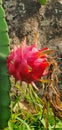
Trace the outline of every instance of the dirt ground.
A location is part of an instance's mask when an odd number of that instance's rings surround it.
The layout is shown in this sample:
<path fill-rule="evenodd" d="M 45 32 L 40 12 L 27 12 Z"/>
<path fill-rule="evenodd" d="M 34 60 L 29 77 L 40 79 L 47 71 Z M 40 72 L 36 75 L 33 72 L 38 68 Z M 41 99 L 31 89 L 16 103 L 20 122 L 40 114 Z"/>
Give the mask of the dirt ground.
<path fill-rule="evenodd" d="M 36 1 L 38 0 L 7 0 L 3 0 L 3 5 L 5 10 L 6 18 L 8 24 L 9 30 L 10 43 L 10 47 L 13 48 L 14 44 L 20 44 L 20 43 L 24 36 L 28 37 L 27 38 L 27 42 L 28 44 L 32 44 L 33 38 L 34 38 L 37 31 L 38 31 L 38 47 L 44 47 L 49 46 L 47 47 L 52 48 L 56 50 L 56 52 L 55 52 L 58 56 L 58 61 L 61 72 L 59 77 L 60 80 L 59 85 L 59 89 L 62 95 L 62 64 L 62 0 L 48 0 L 47 4 L 45 5 L 41 5 Z"/>

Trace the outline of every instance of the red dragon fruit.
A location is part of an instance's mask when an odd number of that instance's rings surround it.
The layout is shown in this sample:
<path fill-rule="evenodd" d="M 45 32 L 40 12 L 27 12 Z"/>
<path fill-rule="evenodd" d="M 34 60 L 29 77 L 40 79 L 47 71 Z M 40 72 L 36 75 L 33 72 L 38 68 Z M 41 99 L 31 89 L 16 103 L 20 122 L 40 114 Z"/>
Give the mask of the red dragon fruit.
<path fill-rule="evenodd" d="M 7 58 L 7 63 L 8 71 L 11 76 L 12 74 L 16 81 L 20 80 L 18 81 L 24 81 L 28 83 L 30 83 L 34 81 L 36 81 L 42 77 L 42 76 L 46 75 L 46 69 L 48 66 L 49 65 L 47 59 L 47 55 L 48 54 L 44 53 L 47 49 L 48 51 L 48 48 L 45 48 L 40 50 L 36 48 L 36 44 L 35 43 L 32 45 L 28 46 L 26 43 L 26 38 L 23 42 L 22 46 L 18 46 L 13 49 L 10 54 Z"/>

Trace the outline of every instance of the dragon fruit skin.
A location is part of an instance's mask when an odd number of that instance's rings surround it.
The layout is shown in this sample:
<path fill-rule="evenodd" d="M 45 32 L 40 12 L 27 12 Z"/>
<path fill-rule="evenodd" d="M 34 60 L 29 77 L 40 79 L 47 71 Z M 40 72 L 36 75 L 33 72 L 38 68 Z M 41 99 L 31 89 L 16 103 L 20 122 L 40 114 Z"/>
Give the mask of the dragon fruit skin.
<path fill-rule="evenodd" d="M 48 48 L 45 48 L 41 50 L 39 50 L 36 48 L 36 44 L 30 45 L 31 46 L 26 45 L 26 41 L 24 41 L 22 45 L 23 46 L 18 46 L 13 49 L 10 54 L 7 58 L 7 63 L 8 71 L 11 76 L 12 74 L 16 81 L 20 80 L 18 81 L 24 81 L 28 83 L 31 83 L 32 81 L 36 81 L 42 77 L 44 75 L 46 75 L 46 69 L 48 66 L 49 65 L 47 59 L 47 55 L 42 53 L 44 52 L 42 51 L 48 50 Z"/>

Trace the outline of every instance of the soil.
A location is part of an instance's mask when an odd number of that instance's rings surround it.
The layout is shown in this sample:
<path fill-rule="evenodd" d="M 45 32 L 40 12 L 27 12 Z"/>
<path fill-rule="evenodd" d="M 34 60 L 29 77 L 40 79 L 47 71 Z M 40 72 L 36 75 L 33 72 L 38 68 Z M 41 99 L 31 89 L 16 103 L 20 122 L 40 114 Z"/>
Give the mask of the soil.
<path fill-rule="evenodd" d="M 55 53 L 56 53 L 58 57 L 58 61 L 60 69 L 61 70 L 59 78 L 60 80 L 59 85 L 59 89 L 62 96 L 62 93 L 62 61 L 62 0 L 47 0 L 49 1 L 45 4 L 47 5 L 41 5 L 36 1 L 38 0 L 8 0 L 3 0 L 3 5 L 5 10 L 6 18 L 8 25 L 9 30 L 10 44 L 10 48 L 13 48 L 14 44 L 20 44 L 24 36 L 28 37 L 27 38 L 27 42 L 28 44 L 32 44 L 33 39 L 35 36 L 37 31 L 38 33 L 38 47 L 48 47 L 56 50 Z"/>

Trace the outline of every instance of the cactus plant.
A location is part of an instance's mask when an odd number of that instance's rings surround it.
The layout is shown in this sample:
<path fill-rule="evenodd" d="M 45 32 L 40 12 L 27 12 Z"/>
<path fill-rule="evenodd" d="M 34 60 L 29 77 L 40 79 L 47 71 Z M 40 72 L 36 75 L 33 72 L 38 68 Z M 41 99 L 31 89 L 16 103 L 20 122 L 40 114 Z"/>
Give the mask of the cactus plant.
<path fill-rule="evenodd" d="M 46 0 L 38 0 L 39 3 L 44 5 L 46 2 Z"/>
<path fill-rule="evenodd" d="M 0 0 L 0 129 L 1 129 L 5 128 L 8 124 L 8 121 L 10 114 L 9 106 L 10 102 L 9 92 L 10 86 L 9 78 L 7 70 L 6 61 L 6 57 L 8 56 L 9 52 L 8 44 L 9 42 L 8 29 L 7 24 L 5 20 L 5 14 L 4 10 L 2 6 L 2 0 Z"/>

